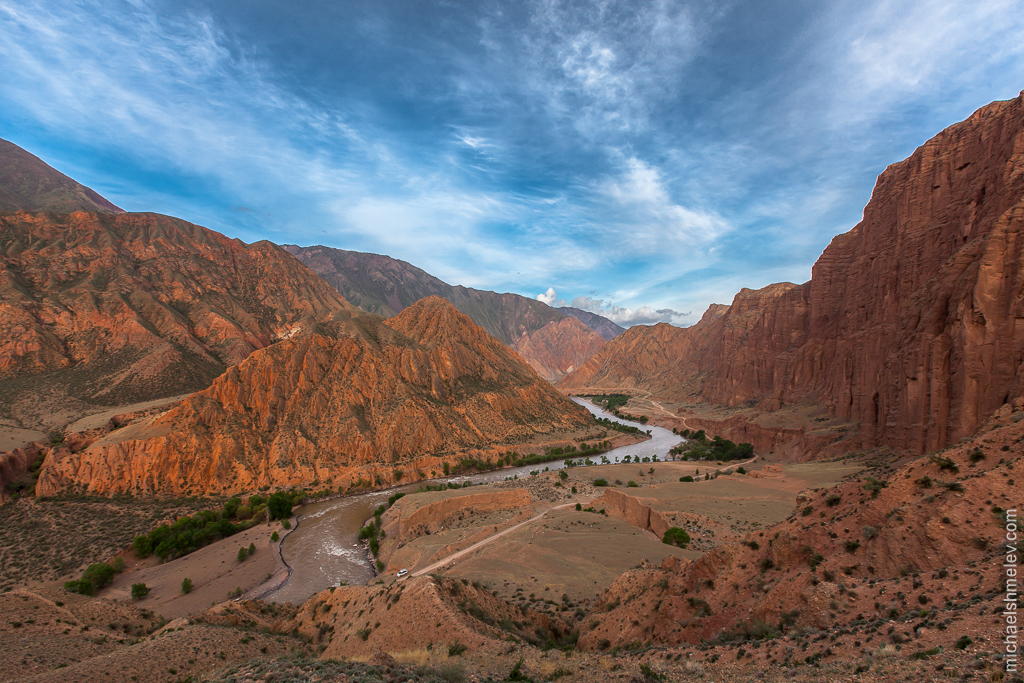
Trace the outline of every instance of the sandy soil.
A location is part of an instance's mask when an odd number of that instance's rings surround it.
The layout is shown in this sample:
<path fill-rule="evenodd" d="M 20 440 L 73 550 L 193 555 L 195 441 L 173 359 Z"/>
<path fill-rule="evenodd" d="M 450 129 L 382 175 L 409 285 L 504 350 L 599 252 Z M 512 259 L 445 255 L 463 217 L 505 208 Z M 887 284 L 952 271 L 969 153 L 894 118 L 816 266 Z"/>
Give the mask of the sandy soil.
<path fill-rule="evenodd" d="M 113 416 L 125 413 L 141 411 L 165 406 L 169 407 L 185 398 L 191 394 L 183 394 L 177 396 L 104 409 L 81 418 L 65 427 L 65 431 L 72 432 L 84 431 L 103 427 Z"/>
<path fill-rule="evenodd" d="M 98 595 L 109 600 L 130 600 L 130 588 L 133 583 L 145 583 L 150 590 L 150 595 L 134 604 L 168 618 L 174 618 L 202 613 L 212 605 L 229 599 L 229 593 L 241 587 L 243 594 L 252 591 L 286 570 L 279 552 L 280 541 L 271 541 L 271 534 L 276 531 L 282 537 L 286 533 L 279 522 L 262 524 L 202 548 L 181 558 L 162 564 L 152 557 L 142 561 L 134 560 L 134 553 L 127 553 L 128 569 Z M 255 544 L 257 552 L 241 563 L 237 558 L 240 547 L 248 547 L 251 542 Z M 187 594 L 182 593 L 182 580 L 189 577 L 193 583 L 193 590 Z"/>
<path fill-rule="evenodd" d="M 33 429 L 25 429 L 18 426 L 13 420 L 5 419 L 0 419 L 0 451 L 7 451 L 22 447 L 34 441 L 49 442 L 50 439 L 48 434 L 42 431 Z"/>

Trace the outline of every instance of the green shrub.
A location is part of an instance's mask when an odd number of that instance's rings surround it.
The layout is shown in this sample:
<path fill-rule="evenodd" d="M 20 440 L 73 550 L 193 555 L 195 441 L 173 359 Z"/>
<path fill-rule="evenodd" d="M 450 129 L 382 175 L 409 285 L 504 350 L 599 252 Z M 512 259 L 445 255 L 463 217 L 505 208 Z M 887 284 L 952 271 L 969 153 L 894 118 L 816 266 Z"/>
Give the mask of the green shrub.
<path fill-rule="evenodd" d="M 860 542 L 853 540 L 849 540 L 844 543 L 844 547 L 847 553 L 854 553 L 860 546 Z"/>
<path fill-rule="evenodd" d="M 559 476 L 562 481 L 564 481 L 568 479 L 568 474 L 564 470 L 560 470 L 559 472 Z"/>
<path fill-rule="evenodd" d="M 825 498 L 825 502 L 828 507 L 834 507 L 841 502 L 841 496 L 837 494 L 831 494 Z"/>
<path fill-rule="evenodd" d="M 593 484 L 596 487 L 604 487 L 608 486 L 608 484 L 607 480 L 603 478 L 599 478 L 594 481 Z"/>
<path fill-rule="evenodd" d="M 639 486 L 638 485 L 635 481 L 631 480 L 627 483 L 627 487 L 631 488 L 635 488 Z"/>
<path fill-rule="evenodd" d="M 150 590 L 145 583 L 135 583 L 131 585 L 131 596 L 133 600 L 140 600 L 144 598 L 149 594 Z"/>
<path fill-rule="evenodd" d="M 576 511 L 580 511 L 582 510 L 582 506 L 580 503 L 576 503 L 575 507 Z"/>
<path fill-rule="evenodd" d="M 955 645 L 957 649 L 963 650 L 970 646 L 974 641 L 968 636 L 964 635 L 957 640 Z"/>
<path fill-rule="evenodd" d="M 111 564 L 112 567 L 116 573 L 121 573 L 125 570 L 126 566 L 124 558 L 122 556 L 118 556 L 114 558 Z"/>
<path fill-rule="evenodd" d="M 679 481 L 682 482 L 686 482 L 690 483 L 694 482 L 694 480 L 693 476 L 687 475 L 686 476 L 680 477 Z"/>
<path fill-rule="evenodd" d="M 250 556 L 255 554 L 256 550 L 256 548 L 255 543 L 251 542 L 248 548 L 248 553 Z"/>
<path fill-rule="evenodd" d="M 277 531 L 274 531 L 271 536 L 271 541 L 274 542 L 279 541 L 280 537 Z"/>
<path fill-rule="evenodd" d="M 64 588 L 67 592 L 90 596 L 94 595 L 95 588 L 92 582 L 87 579 L 81 579 L 64 582 Z"/>
<path fill-rule="evenodd" d="M 745 475 L 747 472 L 744 467 L 740 466 L 741 467 L 738 467 L 736 471 L 738 474 Z"/>
<path fill-rule="evenodd" d="M 454 642 L 448 645 L 448 657 L 460 656 L 468 649 L 465 645 L 458 641 L 454 641 Z"/>
<path fill-rule="evenodd" d="M 282 528 L 288 531 L 291 527 L 290 521 L 288 519 L 284 519 L 283 521 L 282 519 Z"/>
<path fill-rule="evenodd" d="M 670 527 L 665 533 L 662 540 L 663 543 L 675 546 L 681 548 L 686 548 L 691 540 L 689 535 L 684 529 L 677 527 Z"/>
<path fill-rule="evenodd" d="M 244 547 L 241 547 L 238 552 L 237 557 L 238 561 L 242 562 L 246 560 L 249 556 L 248 548 Z"/>
<path fill-rule="evenodd" d="M 183 594 L 187 594 L 191 592 L 193 587 L 193 583 L 190 578 L 186 578 L 182 580 L 181 589 Z"/>
<path fill-rule="evenodd" d="M 83 574 L 82 578 L 88 580 L 97 588 L 102 588 L 113 582 L 115 575 L 115 569 L 108 564 L 104 563 L 97 563 L 89 566 Z"/>

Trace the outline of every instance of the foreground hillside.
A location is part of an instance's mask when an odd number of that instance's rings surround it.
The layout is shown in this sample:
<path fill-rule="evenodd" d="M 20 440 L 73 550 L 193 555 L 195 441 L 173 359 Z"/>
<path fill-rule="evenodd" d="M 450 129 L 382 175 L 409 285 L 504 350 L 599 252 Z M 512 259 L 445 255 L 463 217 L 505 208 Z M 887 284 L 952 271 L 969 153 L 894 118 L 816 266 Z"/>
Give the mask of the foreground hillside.
<path fill-rule="evenodd" d="M 369 314 L 342 313 L 336 322 L 323 324 L 253 354 L 171 410 L 155 418 L 110 433 L 84 450 L 52 449 L 42 464 L 36 494 L 49 495 L 74 487 L 105 495 L 121 493 L 227 493 L 269 486 L 290 486 L 324 482 L 342 490 L 361 484 L 414 480 L 442 471 L 442 462 L 467 458 L 496 459 L 530 441 L 588 437 L 600 432 L 587 411 L 559 394 L 510 351 L 442 299 L 432 297 L 420 301 L 388 321 Z"/>
<path fill-rule="evenodd" d="M 604 345 L 605 341 L 622 332 L 621 328 L 603 317 L 575 309 L 556 309 L 536 300 L 510 293 L 500 293 L 450 285 L 406 262 L 381 255 L 348 251 L 321 246 L 305 247 L 285 244 L 286 249 L 339 291 L 349 301 L 363 310 L 387 317 L 394 316 L 419 299 L 429 296 L 444 298 L 498 340 L 515 350 L 545 379 L 555 381 L 582 364 Z"/>
<path fill-rule="evenodd" d="M 0 214 L 0 410 L 27 426 L 60 427 L 96 405 L 120 405 L 204 389 L 229 366 L 312 323 L 330 319 L 336 312 L 351 308 L 340 295 L 287 253 L 266 241 L 250 245 L 178 219 L 155 214 L 77 213 L 23 213 Z"/>
<path fill-rule="evenodd" d="M 908 158 L 881 173 L 861 223 L 834 239 L 815 264 L 810 282 L 801 285 L 777 284 L 755 291 L 743 289 L 730 306 L 712 306 L 697 325 L 683 330 L 664 325 L 632 328 L 609 343 L 582 367 L 561 380 L 558 387 L 569 392 L 633 388 L 662 398 L 701 400 L 720 405 L 756 403 L 765 411 L 796 403 L 821 403 L 836 416 L 861 423 L 860 442 L 866 446 L 882 444 L 921 453 L 946 446 L 972 433 L 986 418 L 1022 392 L 1024 343 L 1017 321 L 1024 317 L 1024 238 L 1024 94 L 1014 100 L 992 103 L 928 141 Z"/>

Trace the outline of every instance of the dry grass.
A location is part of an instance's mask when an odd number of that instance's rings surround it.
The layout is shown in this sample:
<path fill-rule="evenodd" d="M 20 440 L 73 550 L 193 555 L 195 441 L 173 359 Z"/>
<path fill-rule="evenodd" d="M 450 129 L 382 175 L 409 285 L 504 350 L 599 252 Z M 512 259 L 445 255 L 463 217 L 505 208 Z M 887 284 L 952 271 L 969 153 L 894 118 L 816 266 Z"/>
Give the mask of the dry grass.
<path fill-rule="evenodd" d="M 203 509 L 219 506 L 221 501 L 213 499 L 109 499 L 77 497 L 36 501 L 24 499 L 0 505 L 0 592 L 14 587 L 75 577 L 89 564 L 108 560 L 117 552 L 129 546 L 137 535 L 147 532 L 165 521 Z"/>

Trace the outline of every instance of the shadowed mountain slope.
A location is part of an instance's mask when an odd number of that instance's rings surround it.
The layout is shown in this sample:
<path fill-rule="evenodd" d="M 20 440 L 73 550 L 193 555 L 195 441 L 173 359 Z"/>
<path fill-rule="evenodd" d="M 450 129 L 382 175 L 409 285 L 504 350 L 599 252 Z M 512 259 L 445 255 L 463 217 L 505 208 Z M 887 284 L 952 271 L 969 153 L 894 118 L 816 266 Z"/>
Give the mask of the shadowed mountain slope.
<path fill-rule="evenodd" d="M 29 211 L 50 211 L 60 213 L 67 213 L 75 211 L 120 212 L 124 211 L 91 189 L 80 184 L 51 167 L 41 160 L 13 143 L 0 139 L 0 212 Z"/>
<path fill-rule="evenodd" d="M 285 244 L 285 248 L 335 288 L 353 304 L 366 311 L 389 317 L 397 314 L 413 303 L 427 296 L 438 296 L 447 300 L 498 340 L 516 350 L 544 378 L 554 381 L 585 360 L 604 344 L 604 336 L 589 326 L 596 325 L 607 332 L 616 325 L 594 314 L 580 326 L 565 322 L 567 314 L 542 302 L 515 294 L 494 292 L 450 285 L 410 264 L 387 256 L 341 250 L 323 246 L 303 247 Z"/>

